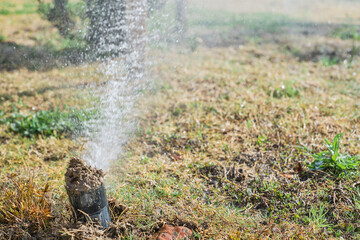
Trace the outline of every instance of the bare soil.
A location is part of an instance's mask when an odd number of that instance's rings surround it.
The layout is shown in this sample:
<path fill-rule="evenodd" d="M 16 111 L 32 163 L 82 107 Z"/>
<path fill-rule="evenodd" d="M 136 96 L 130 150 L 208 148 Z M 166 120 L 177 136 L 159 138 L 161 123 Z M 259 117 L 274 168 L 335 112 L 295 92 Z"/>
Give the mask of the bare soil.
<path fill-rule="evenodd" d="M 70 161 L 65 177 L 66 186 L 68 190 L 77 191 L 87 190 L 101 186 L 103 182 L 104 175 L 103 171 L 98 169 L 87 166 L 85 164 L 81 159 L 73 157 Z"/>

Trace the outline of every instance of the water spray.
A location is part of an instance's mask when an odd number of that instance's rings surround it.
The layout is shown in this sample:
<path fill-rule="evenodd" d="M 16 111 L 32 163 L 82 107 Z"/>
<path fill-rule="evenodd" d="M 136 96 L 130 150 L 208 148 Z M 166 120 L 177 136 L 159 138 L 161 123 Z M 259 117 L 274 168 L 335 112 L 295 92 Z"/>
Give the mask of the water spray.
<path fill-rule="evenodd" d="M 146 22 L 148 14 L 147 0 L 120 0 L 112 1 L 108 1 L 88 2 L 88 13 L 92 23 L 89 32 L 92 47 L 98 57 L 99 65 L 98 70 L 104 78 L 104 84 L 91 91 L 100 99 L 94 107 L 100 112 L 97 117 L 88 122 L 87 130 L 85 134 L 88 138 L 81 159 L 73 158 L 70 162 L 66 175 L 66 187 L 69 198 L 78 219 L 84 222 L 95 221 L 106 228 L 111 220 L 103 180 L 103 174 L 101 169 L 108 169 L 112 161 L 116 160 L 126 143 L 130 133 L 136 127 L 133 117 L 136 101 L 146 86 L 146 48 L 149 37 L 146 30 Z M 178 42 L 183 38 L 186 31 L 186 20 L 185 16 L 186 0 L 176 0 L 176 15 L 177 23 L 175 27 Z"/>
<path fill-rule="evenodd" d="M 89 123 L 88 132 L 89 140 L 86 144 L 86 149 L 81 158 L 91 166 L 86 166 L 82 160 L 75 158 L 71 159 L 66 175 L 66 188 L 70 202 L 74 209 L 77 218 L 84 222 L 97 222 L 106 229 L 111 221 L 108 203 L 103 182 L 103 171 L 98 169 L 108 169 L 111 161 L 116 160 L 128 138 L 128 134 L 135 126 L 131 117 L 137 97 L 143 88 L 145 75 L 146 29 L 147 6 L 145 0 L 134 1 L 130 0 L 116 0 L 103 5 L 103 9 L 93 9 L 95 16 L 102 14 L 108 14 L 112 18 L 102 18 L 104 22 L 93 24 L 94 28 L 90 30 L 91 36 L 98 41 L 92 41 L 101 63 L 98 69 L 104 76 L 105 84 L 94 91 L 99 98 L 99 116 Z M 96 21 L 99 19 L 94 17 L 91 21 Z"/>
<path fill-rule="evenodd" d="M 147 40 L 146 29 L 147 7 L 146 0 L 130 1 L 132 0 L 118 0 L 111 3 L 111 10 L 105 9 L 97 9 L 101 14 L 110 11 L 112 19 L 104 18 L 102 23 L 95 25 L 101 28 L 93 31 L 97 37 L 101 36 L 101 39 L 96 42 L 96 53 L 99 57 L 99 66 L 97 70 L 104 78 L 104 84 L 89 90 L 99 99 L 94 106 L 98 113 L 97 117 L 88 122 L 85 135 L 89 137 L 85 145 L 85 150 L 81 158 L 87 163 L 98 168 L 106 170 L 108 169 L 112 161 L 117 160 L 122 150 L 123 145 L 127 142 L 129 135 L 136 126 L 133 118 L 135 105 L 136 101 L 144 88 L 146 81 L 145 66 L 146 46 Z M 117 19 L 120 21 L 113 21 Z"/>

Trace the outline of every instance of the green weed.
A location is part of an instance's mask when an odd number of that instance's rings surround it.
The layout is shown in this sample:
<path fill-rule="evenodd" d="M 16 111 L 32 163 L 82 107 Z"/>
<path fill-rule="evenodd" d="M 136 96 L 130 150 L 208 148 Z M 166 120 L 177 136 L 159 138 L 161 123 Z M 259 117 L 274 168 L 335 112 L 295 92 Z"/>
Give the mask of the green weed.
<path fill-rule="evenodd" d="M 335 30 L 333 34 L 334 37 L 338 37 L 342 39 L 351 39 L 360 40 L 360 31 L 358 27 L 354 26 L 345 26 L 347 27 L 342 27 Z"/>
<path fill-rule="evenodd" d="M 330 226 L 327 222 L 326 216 L 327 212 L 325 210 L 325 206 L 322 206 L 318 208 L 316 207 L 311 207 L 309 214 L 309 216 L 305 217 L 304 220 L 310 225 L 318 229 L 323 228 L 330 227 Z"/>
<path fill-rule="evenodd" d="M 316 154 L 312 154 L 315 160 L 308 166 L 310 170 L 319 170 L 328 171 L 333 174 L 337 175 L 345 171 L 352 170 L 356 170 L 360 163 L 360 158 L 357 156 L 351 156 L 348 154 L 342 154 L 339 152 L 340 146 L 340 140 L 343 134 L 339 133 L 334 137 L 333 144 L 325 138 L 325 145 L 327 150 Z"/>
<path fill-rule="evenodd" d="M 280 98 L 287 97 L 292 98 L 300 96 L 300 90 L 296 88 L 291 84 L 290 83 L 286 83 L 286 84 L 282 86 L 277 88 L 271 92 L 272 91 L 268 91 L 268 95 L 269 95 L 275 98 Z"/>
<path fill-rule="evenodd" d="M 4 42 L 6 39 L 6 37 L 0 33 L 0 42 Z"/>
<path fill-rule="evenodd" d="M 10 13 L 10 11 L 6 9 L 0 9 L 0 15 L 9 15 Z"/>
<path fill-rule="evenodd" d="M 331 66 L 336 65 L 341 61 L 336 57 L 324 57 L 320 59 L 321 62 L 323 66 Z"/>
<path fill-rule="evenodd" d="M 81 110 L 72 109 L 68 112 L 63 112 L 58 109 L 46 111 L 44 110 L 37 112 L 31 112 L 27 114 L 20 113 L 18 110 L 12 113 L 7 118 L 3 117 L 0 119 L 0 123 L 8 125 L 8 129 L 13 132 L 17 133 L 24 137 L 30 137 L 37 136 L 41 135 L 47 137 L 51 136 L 60 137 L 67 135 L 80 129 L 81 127 L 81 123 L 89 119 L 94 113 Z"/>
<path fill-rule="evenodd" d="M 263 145 L 268 141 L 267 137 L 263 135 L 259 135 L 257 140 L 256 143 L 258 146 L 262 146 Z"/>
<path fill-rule="evenodd" d="M 342 27 L 335 30 L 333 34 L 334 37 L 338 37 L 345 40 L 348 39 L 352 39 L 352 46 L 350 52 L 350 56 L 349 63 L 351 64 L 353 61 L 355 56 L 358 55 L 359 55 L 360 49 L 358 46 L 357 42 L 360 41 L 360 31 L 359 27 L 353 25 L 349 25 L 349 26 Z"/>

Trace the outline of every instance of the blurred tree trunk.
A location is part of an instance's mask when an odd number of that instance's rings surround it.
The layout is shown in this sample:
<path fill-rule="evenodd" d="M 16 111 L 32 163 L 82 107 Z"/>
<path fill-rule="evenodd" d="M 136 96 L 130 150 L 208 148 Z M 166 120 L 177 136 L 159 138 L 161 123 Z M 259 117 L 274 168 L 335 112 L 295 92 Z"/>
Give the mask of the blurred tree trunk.
<path fill-rule="evenodd" d="M 127 68 L 126 73 L 128 75 L 127 79 L 140 79 L 143 75 L 145 67 L 146 37 L 146 22 L 148 10 L 147 4 L 147 0 L 87 0 L 87 14 L 90 21 L 88 33 L 88 39 L 94 51 L 101 56 L 116 57 L 121 54 L 125 54 L 125 64 Z"/>
<path fill-rule="evenodd" d="M 176 23 L 175 28 L 178 40 L 180 41 L 185 37 L 187 30 L 187 20 L 186 16 L 187 4 L 187 0 L 175 0 L 175 19 Z"/>
<path fill-rule="evenodd" d="M 54 8 L 51 9 L 47 16 L 49 21 L 53 23 L 55 27 L 57 27 L 61 35 L 64 36 L 68 37 L 72 29 L 73 29 L 74 23 L 70 17 L 69 13 L 66 7 L 68 0 L 54 0 Z"/>
<path fill-rule="evenodd" d="M 66 5 L 68 1 L 69 0 L 54 0 L 55 9 L 56 9 L 60 12 L 65 12 L 66 10 Z"/>

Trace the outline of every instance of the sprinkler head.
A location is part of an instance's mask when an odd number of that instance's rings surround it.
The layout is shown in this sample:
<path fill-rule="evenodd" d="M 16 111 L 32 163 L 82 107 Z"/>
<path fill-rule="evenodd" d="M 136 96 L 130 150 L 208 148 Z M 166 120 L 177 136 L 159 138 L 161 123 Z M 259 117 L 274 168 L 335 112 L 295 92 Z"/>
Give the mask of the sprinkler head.
<path fill-rule="evenodd" d="M 65 177 L 66 187 L 70 202 L 74 209 L 77 219 L 79 219 L 83 222 L 96 222 L 106 229 L 111 221 L 111 220 L 105 188 L 103 184 L 103 171 L 86 166 L 82 160 L 77 158 L 71 158 Z"/>

